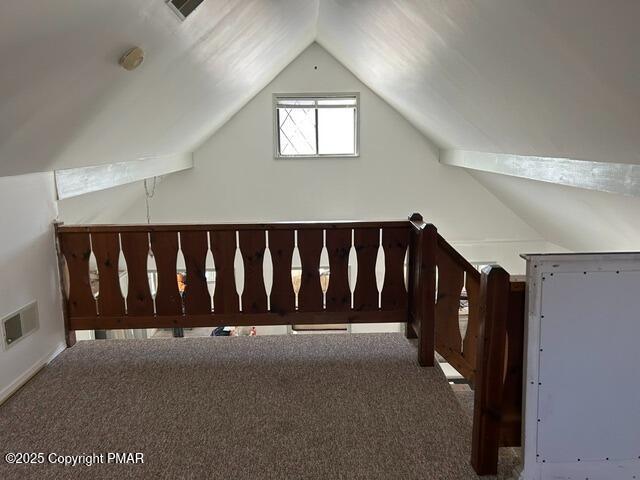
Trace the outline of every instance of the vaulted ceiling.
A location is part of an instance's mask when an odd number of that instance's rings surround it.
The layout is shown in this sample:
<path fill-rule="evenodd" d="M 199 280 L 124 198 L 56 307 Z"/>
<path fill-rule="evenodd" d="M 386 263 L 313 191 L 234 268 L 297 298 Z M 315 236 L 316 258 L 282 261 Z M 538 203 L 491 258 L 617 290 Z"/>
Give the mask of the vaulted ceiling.
<path fill-rule="evenodd" d="M 640 57 L 637 52 L 640 44 L 640 2 L 633 0 L 487 0 L 369 1 L 322 0 L 318 25 L 318 41 L 340 61 L 443 148 L 565 157 L 589 160 L 640 163 Z"/>
<path fill-rule="evenodd" d="M 17 2 L 2 2 L 0 8 L 0 176 L 78 166 L 117 162 L 191 151 L 220 126 L 314 40 L 316 30 L 317 2 L 312 0 L 207 0 L 183 23 L 162 0 L 60 0 L 45 2 L 41 0 L 22 0 Z M 143 65 L 132 73 L 118 66 L 119 56 L 132 46 L 141 46 L 146 53 Z"/>
<path fill-rule="evenodd" d="M 1 3 L 0 12 L 0 176 L 139 159 L 194 151 L 314 40 L 320 44 L 441 148 L 640 164 L 640 28 L 640 2 L 633 0 L 218 0 L 207 0 L 187 19 L 181 22 L 162 0 L 58 0 L 54 2 L 25 0 Z M 506 202 L 521 206 L 519 214 L 552 236 L 562 236 L 561 221 L 544 221 L 545 214 L 526 207 L 534 188 L 519 188 L 527 182 L 491 174 L 474 175 Z M 145 49 L 145 61 L 139 69 L 129 73 L 117 65 L 120 54 L 135 44 Z M 577 189 L 550 185 L 567 193 Z"/>

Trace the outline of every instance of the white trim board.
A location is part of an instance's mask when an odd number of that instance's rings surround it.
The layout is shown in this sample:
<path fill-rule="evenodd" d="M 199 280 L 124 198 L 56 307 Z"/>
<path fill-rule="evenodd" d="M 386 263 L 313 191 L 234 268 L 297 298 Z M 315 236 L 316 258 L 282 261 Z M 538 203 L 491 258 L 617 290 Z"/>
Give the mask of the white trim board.
<path fill-rule="evenodd" d="M 54 359 L 63 351 L 66 349 L 66 345 L 64 341 L 61 341 L 54 349 L 42 357 L 16 379 L 0 391 L 0 405 L 1 405 L 20 388 L 25 384 L 44 367 L 50 363 Z"/>
<path fill-rule="evenodd" d="M 80 167 L 58 170 L 54 172 L 58 200 L 74 197 L 80 195 L 134 182 L 157 176 L 165 175 L 193 168 L 193 157 L 191 153 L 147 158 L 95 166 Z"/>
<path fill-rule="evenodd" d="M 439 160 L 442 164 L 480 171 L 517 177 L 539 181 L 586 189 L 633 196 L 640 196 L 640 165 L 636 164 L 601 162 L 589 161 L 566 158 L 545 157 L 458 150 L 441 150 Z"/>

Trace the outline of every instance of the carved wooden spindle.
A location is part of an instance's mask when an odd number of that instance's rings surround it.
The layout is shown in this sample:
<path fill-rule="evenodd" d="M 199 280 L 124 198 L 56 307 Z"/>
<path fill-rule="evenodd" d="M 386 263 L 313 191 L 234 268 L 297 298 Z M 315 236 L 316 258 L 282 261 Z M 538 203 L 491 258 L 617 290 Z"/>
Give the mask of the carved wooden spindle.
<path fill-rule="evenodd" d="M 214 294 L 215 313 L 224 314 L 239 313 L 239 298 L 235 283 L 234 263 L 236 251 L 236 232 L 233 230 L 216 230 L 210 232 L 211 242 L 211 249 L 216 267 L 216 284 Z"/>
<path fill-rule="evenodd" d="M 465 289 L 467 294 L 468 306 L 468 316 L 466 333 L 463 340 L 462 354 L 465 359 L 470 365 L 474 372 L 476 368 L 477 343 L 478 339 L 480 324 L 480 301 L 479 303 L 480 287 L 479 274 L 477 275 L 473 272 L 466 272 Z"/>
<path fill-rule="evenodd" d="M 154 254 L 157 268 L 158 284 L 155 301 L 157 315 L 182 315 L 182 298 L 179 291 L 177 280 L 178 232 L 151 232 L 150 237 L 152 250 Z"/>
<path fill-rule="evenodd" d="M 298 294 L 298 311 L 318 312 L 323 310 L 323 294 L 320 281 L 319 270 L 321 253 L 323 246 L 323 231 L 320 229 L 300 229 L 298 232 L 298 248 L 301 260 L 301 281 L 300 290 Z"/>
<path fill-rule="evenodd" d="M 206 270 L 206 258 L 208 250 L 208 237 L 206 231 L 182 231 L 180 234 L 180 245 L 184 256 L 186 269 L 186 284 L 184 296 L 185 308 L 185 314 L 206 314 L 211 313 L 211 298 L 207 287 Z"/>
<path fill-rule="evenodd" d="M 287 230 L 275 229 L 269 231 L 269 247 L 271 254 L 273 269 L 273 282 L 270 299 L 271 312 L 283 314 L 295 310 L 295 293 L 293 289 L 291 271 L 294 246 L 294 230 Z"/>
<path fill-rule="evenodd" d="M 121 232 L 121 244 L 127 267 L 127 280 L 128 284 L 127 303 L 127 316 L 154 316 L 154 308 L 153 299 L 150 292 L 147 268 L 147 264 L 149 248 L 149 238 L 147 232 Z"/>
<path fill-rule="evenodd" d="M 266 245 L 265 230 L 241 230 L 239 233 L 239 245 L 244 264 L 244 289 L 242 295 L 242 300 L 243 312 L 254 313 L 262 313 L 267 312 L 267 296 L 264 281 L 263 268 L 264 256 Z"/>
<path fill-rule="evenodd" d="M 64 233 L 60 235 L 60 247 L 66 261 L 69 274 L 68 309 L 70 316 L 97 316 L 96 301 L 91 291 L 89 271 L 89 259 L 91 254 L 91 250 L 89 233 Z"/>
<path fill-rule="evenodd" d="M 95 255 L 98 269 L 99 281 L 98 309 L 100 316 L 125 316 L 125 305 L 121 290 L 119 270 L 120 241 L 118 232 L 91 233 L 91 242 L 94 255 Z"/>
<path fill-rule="evenodd" d="M 351 309 L 351 293 L 349 285 L 349 256 L 352 238 L 352 230 L 343 228 L 341 229 L 328 229 L 326 232 L 326 246 L 329 258 L 330 276 L 328 289 L 326 295 L 326 311 L 346 311 Z"/>
<path fill-rule="evenodd" d="M 379 245 L 379 228 L 358 228 L 354 230 L 354 247 L 356 251 L 358 263 L 358 270 L 355 290 L 354 293 L 354 310 L 378 310 L 378 305 L 379 293 L 377 288 L 376 275 L 375 269 Z"/>
<path fill-rule="evenodd" d="M 382 235 L 382 244 L 385 254 L 385 276 L 384 283 L 381 294 L 381 308 L 384 310 L 390 310 L 406 308 L 407 302 L 407 293 L 404 280 L 404 263 L 409 237 L 409 232 L 408 228 L 383 228 Z"/>

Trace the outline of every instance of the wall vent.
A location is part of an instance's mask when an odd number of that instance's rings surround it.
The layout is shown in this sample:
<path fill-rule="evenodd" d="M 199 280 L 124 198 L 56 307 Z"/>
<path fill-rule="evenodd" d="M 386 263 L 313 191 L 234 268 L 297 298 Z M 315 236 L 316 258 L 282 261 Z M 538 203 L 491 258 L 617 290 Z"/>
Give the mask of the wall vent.
<path fill-rule="evenodd" d="M 183 20 L 189 16 L 204 0 L 168 0 L 167 4 L 179 17 L 179 18 Z"/>
<path fill-rule="evenodd" d="M 4 349 L 8 349 L 19 341 L 35 331 L 39 325 L 37 305 L 36 301 L 33 302 L 3 318 L 1 322 L 2 324 L 3 343 Z"/>

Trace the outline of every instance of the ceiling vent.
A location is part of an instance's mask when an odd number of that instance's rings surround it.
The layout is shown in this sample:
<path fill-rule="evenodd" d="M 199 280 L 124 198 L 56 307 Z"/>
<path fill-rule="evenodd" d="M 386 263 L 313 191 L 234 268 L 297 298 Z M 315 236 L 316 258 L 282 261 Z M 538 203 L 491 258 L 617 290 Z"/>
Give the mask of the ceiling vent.
<path fill-rule="evenodd" d="M 15 312 L 3 318 L 1 322 L 2 326 L 3 340 L 3 345 L 5 350 L 11 347 L 19 341 L 38 329 L 39 324 L 38 317 L 37 302 L 35 301 Z"/>
<path fill-rule="evenodd" d="M 183 20 L 189 16 L 204 0 L 168 0 L 167 4 L 179 17 L 179 18 Z"/>

